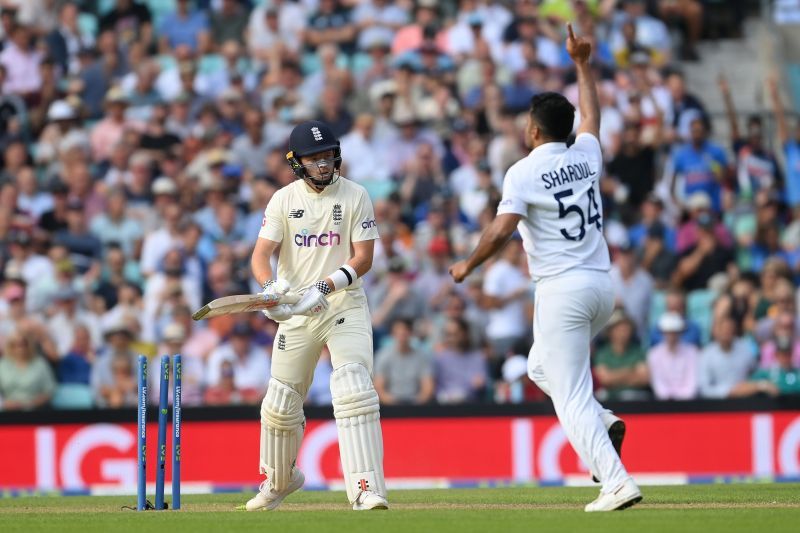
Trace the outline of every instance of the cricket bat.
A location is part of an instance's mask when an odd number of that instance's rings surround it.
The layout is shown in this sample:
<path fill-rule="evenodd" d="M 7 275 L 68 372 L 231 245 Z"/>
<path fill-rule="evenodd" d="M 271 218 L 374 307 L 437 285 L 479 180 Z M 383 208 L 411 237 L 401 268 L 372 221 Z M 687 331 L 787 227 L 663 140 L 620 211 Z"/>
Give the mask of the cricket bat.
<path fill-rule="evenodd" d="M 270 308 L 282 304 L 292 304 L 297 303 L 300 299 L 300 295 L 292 292 L 289 292 L 273 300 L 266 300 L 262 294 L 247 294 L 226 296 L 214 300 L 208 303 L 198 310 L 191 317 L 196 321 L 223 315 L 250 312 Z"/>

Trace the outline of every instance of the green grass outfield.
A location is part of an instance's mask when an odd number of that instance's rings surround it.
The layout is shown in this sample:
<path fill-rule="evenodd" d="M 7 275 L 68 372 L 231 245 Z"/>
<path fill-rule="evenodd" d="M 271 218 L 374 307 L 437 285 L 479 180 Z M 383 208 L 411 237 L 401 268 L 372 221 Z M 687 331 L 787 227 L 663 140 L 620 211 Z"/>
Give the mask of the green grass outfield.
<path fill-rule="evenodd" d="M 33 497 L 0 499 L 0 532 L 30 532 L 47 530 L 70 533 L 160 531 L 170 533 L 209 531 L 312 532 L 433 532 L 437 533 L 494 532 L 662 532 L 746 532 L 771 533 L 800 531 L 800 484 L 765 484 L 755 483 L 650 487 L 643 487 L 645 500 L 627 511 L 601 514 L 583 513 L 583 506 L 597 495 L 597 488 L 517 488 L 395 491 L 390 494 L 390 511 L 352 512 L 342 492 L 301 492 L 290 496 L 277 511 L 249 513 L 233 509 L 248 498 L 250 494 L 187 495 L 182 498 L 183 508 L 177 512 L 138 512 L 121 510 L 121 506 L 135 504 L 135 497 Z"/>

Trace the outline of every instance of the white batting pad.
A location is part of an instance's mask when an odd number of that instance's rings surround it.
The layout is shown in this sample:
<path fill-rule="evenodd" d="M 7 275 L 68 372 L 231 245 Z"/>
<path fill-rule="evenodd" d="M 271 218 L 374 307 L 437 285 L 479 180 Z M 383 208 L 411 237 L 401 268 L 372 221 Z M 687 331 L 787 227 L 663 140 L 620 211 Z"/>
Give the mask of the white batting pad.
<path fill-rule="evenodd" d="M 305 424 L 302 397 L 297 391 L 272 377 L 269 382 L 267 392 L 262 402 L 261 411 L 260 471 L 267 476 L 275 490 L 279 492 L 285 489 L 290 483 L 292 470 L 295 464 L 298 452 L 303 436 Z"/>
<path fill-rule="evenodd" d="M 379 410 L 379 400 L 368 371 L 363 365 L 356 363 L 349 363 L 335 370 L 331 376 L 331 389 L 335 416 L 338 430 L 340 453 L 348 498 L 352 504 L 362 491 L 368 490 L 386 497 L 383 469 L 383 448 Z"/>

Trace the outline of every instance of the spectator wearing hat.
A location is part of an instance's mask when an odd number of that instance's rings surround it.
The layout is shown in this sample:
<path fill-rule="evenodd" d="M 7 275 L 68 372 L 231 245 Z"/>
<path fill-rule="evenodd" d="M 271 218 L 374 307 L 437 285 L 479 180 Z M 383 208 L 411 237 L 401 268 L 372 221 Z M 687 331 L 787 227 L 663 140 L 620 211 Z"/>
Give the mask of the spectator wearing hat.
<path fill-rule="evenodd" d="M 676 238 L 676 251 L 680 254 L 684 252 L 692 246 L 697 244 L 699 220 L 702 216 L 704 222 L 707 220 L 706 215 L 711 216 L 713 221 L 713 231 L 716 238 L 724 247 L 731 247 L 733 244 L 733 240 L 729 230 L 725 225 L 715 217 L 712 208 L 711 197 L 706 193 L 701 191 L 692 194 L 687 200 L 685 206 L 688 217 L 688 219 L 679 226 Z"/>
<path fill-rule="evenodd" d="M 211 352 L 208 358 L 206 369 L 206 385 L 211 388 L 220 386 L 223 381 L 223 363 L 227 362 L 233 367 L 233 384 L 239 393 L 248 398 L 254 403 L 263 396 L 264 389 L 270 375 L 270 357 L 268 352 L 252 342 L 253 331 L 246 322 L 237 322 L 231 332 L 230 339 Z"/>
<path fill-rule="evenodd" d="M 481 306 L 488 311 L 488 321 L 484 327 L 493 360 L 498 360 L 503 358 L 517 345 L 528 337 L 532 312 L 531 298 L 532 292 L 530 278 L 522 272 L 527 266 L 520 240 L 513 239 L 508 242 L 498 258 L 486 269 L 483 280 L 483 296 L 481 300 Z"/>
<path fill-rule="evenodd" d="M 684 320 L 684 328 L 681 335 L 681 340 L 686 343 L 699 347 L 702 345 L 702 332 L 700 327 L 695 321 L 691 320 L 687 317 L 686 301 L 686 294 L 683 290 L 675 288 L 671 288 L 665 291 L 664 300 L 665 312 L 678 314 Z M 662 342 L 663 338 L 660 328 L 657 324 L 649 333 L 649 338 L 650 346 L 654 346 Z"/>
<path fill-rule="evenodd" d="M 414 404 L 418 405 L 428 403 L 433 398 L 434 390 L 433 365 L 431 356 L 414 345 L 413 332 L 413 321 L 406 319 L 396 319 L 391 326 L 391 343 L 380 350 L 376 355 L 375 380 L 375 388 L 383 405 L 402 404 Z"/>
<path fill-rule="evenodd" d="M 85 146 L 89 145 L 89 137 L 86 131 L 82 129 L 78 122 L 79 114 L 77 109 L 65 99 L 52 101 L 47 111 L 46 123 L 38 138 L 37 148 L 34 161 L 39 164 L 55 165 L 62 145 L 72 143 Z"/>
<path fill-rule="evenodd" d="M 137 401 L 136 392 L 136 376 L 134 371 L 137 355 L 132 348 L 134 334 L 126 321 L 121 320 L 107 324 L 103 332 L 104 340 L 103 349 L 99 351 L 96 359 L 92 367 L 90 381 L 95 397 L 95 401 L 98 406 L 119 407 L 136 405 Z M 158 396 L 150 396 L 151 401 Z"/>
<path fill-rule="evenodd" d="M 731 250 L 720 243 L 715 234 L 715 221 L 711 214 L 705 213 L 698 216 L 697 221 L 697 243 L 683 252 L 680 256 L 677 268 L 672 278 L 672 285 L 688 291 L 706 288 L 708 281 L 715 273 L 726 270 L 734 260 Z"/>
<path fill-rule="evenodd" d="M 598 349 L 593 358 L 593 374 L 601 390 L 596 393 L 602 400 L 641 400 L 650 398 L 649 390 L 650 378 L 645 352 L 640 342 L 636 337 L 636 325 L 622 308 L 618 308 L 613 313 L 606 327 L 608 342 L 602 347 Z"/>
<path fill-rule="evenodd" d="M 88 230 L 86 219 L 85 204 L 78 197 L 68 199 L 67 208 L 67 228 L 55 233 L 53 242 L 67 248 L 71 260 L 79 274 L 85 274 L 91 269 L 97 269 L 102 255 L 102 242 Z"/>
<path fill-rule="evenodd" d="M 698 393 L 698 367 L 699 351 L 695 346 L 681 341 L 681 335 L 685 328 L 685 322 L 678 313 L 666 312 L 660 317 L 658 324 L 664 340 L 649 350 L 647 356 L 647 361 L 650 378 L 650 383 L 656 399 L 661 400 L 686 400 L 695 398 Z"/>
<path fill-rule="evenodd" d="M 444 336 L 442 345 L 435 349 L 434 366 L 436 385 L 436 398 L 439 403 L 447 404 L 464 403 L 472 403 L 482 401 L 489 380 L 488 367 L 483 354 L 471 345 L 468 322 L 461 320 L 448 320 L 445 324 L 443 332 Z"/>
<path fill-rule="evenodd" d="M 187 47 L 193 53 L 206 50 L 209 45 L 210 38 L 209 31 L 209 22 L 205 11 L 192 8 L 193 0 L 176 0 L 176 11 L 163 17 L 161 21 L 158 33 L 159 37 L 159 48 L 164 54 L 181 46 Z"/>
<path fill-rule="evenodd" d="M 50 401 L 55 390 L 56 383 L 51 369 L 44 358 L 36 354 L 31 339 L 27 338 L 23 332 L 14 332 L 4 342 L 4 356 L 0 358 L 0 397 L 2 401 L 1 410 L 36 409 L 46 406 Z"/>
<path fill-rule="evenodd" d="M 800 369 L 793 362 L 793 346 L 790 338 L 784 337 L 776 340 L 776 365 L 769 369 L 761 368 L 755 371 L 748 380 L 737 384 L 731 392 L 731 397 L 739 397 L 760 394 L 766 394 L 770 396 L 789 395 L 795 395 L 800 394 Z"/>
<path fill-rule="evenodd" d="M 131 125 L 126 121 L 125 113 L 129 103 L 128 98 L 121 89 L 115 87 L 108 91 L 105 97 L 105 108 L 106 114 L 104 118 L 94 126 L 90 137 L 93 159 L 97 162 L 106 161 L 110 155 L 112 147 L 122 139 L 124 130 Z"/>
<path fill-rule="evenodd" d="M 55 312 L 48 321 L 47 328 L 56 344 L 58 355 L 62 357 L 67 354 L 74 344 L 74 332 L 77 325 L 82 325 L 89 330 L 93 347 L 101 346 L 102 338 L 99 320 L 95 316 L 80 308 L 78 300 L 79 294 L 71 287 L 65 287 L 58 290 L 54 296 Z"/>
<path fill-rule="evenodd" d="M 626 313 L 636 323 L 637 334 L 640 339 L 646 339 L 652 295 L 654 288 L 653 280 L 650 274 L 641 267 L 635 251 L 629 242 L 623 242 L 614 256 L 610 273 L 617 301 L 622 303 Z"/>
<path fill-rule="evenodd" d="M 714 342 L 703 348 L 700 354 L 698 376 L 700 395 L 705 398 L 727 398 L 736 385 L 747 379 L 756 364 L 757 359 L 751 342 L 736 335 L 736 322 L 732 316 L 721 316 L 715 321 L 713 331 Z"/>
<path fill-rule="evenodd" d="M 511 403 L 515 404 L 545 401 L 547 397 L 544 392 L 529 379 L 527 371 L 527 352 L 530 348 L 526 340 L 515 352 L 521 352 L 525 354 L 514 353 L 506 358 L 501 368 L 501 379 L 494 382 L 494 400 L 498 403 Z"/>

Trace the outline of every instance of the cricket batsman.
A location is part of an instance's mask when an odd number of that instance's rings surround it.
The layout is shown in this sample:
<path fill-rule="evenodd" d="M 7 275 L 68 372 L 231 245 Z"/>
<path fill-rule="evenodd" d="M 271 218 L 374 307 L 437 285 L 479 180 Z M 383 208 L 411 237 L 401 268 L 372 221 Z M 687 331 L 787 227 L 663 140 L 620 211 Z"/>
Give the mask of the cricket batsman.
<path fill-rule="evenodd" d="M 329 348 L 333 368 L 330 383 L 347 495 L 354 510 L 388 509 L 383 470 L 383 446 L 379 415 L 379 400 L 372 381 L 373 356 L 371 320 L 361 279 L 372 266 L 375 239 L 379 238 L 372 204 L 365 189 L 340 175 L 341 157 L 340 143 L 326 123 L 309 120 L 295 127 L 290 136 L 286 159 L 298 179 L 275 193 L 266 208 L 261 230 L 251 258 L 252 274 L 263 287 L 264 298 L 275 300 L 290 290 L 300 293 L 301 299 L 295 304 L 280 304 L 263 312 L 279 324 L 272 352 L 271 378 L 261 406 L 260 471 L 267 476 L 258 493 L 245 506 L 248 511 L 276 509 L 285 497 L 303 486 L 305 475 L 295 466 L 305 427 L 303 406 L 323 345 Z M 270 258 L 279 246 L 277 274 L 271 270 Z"/>

